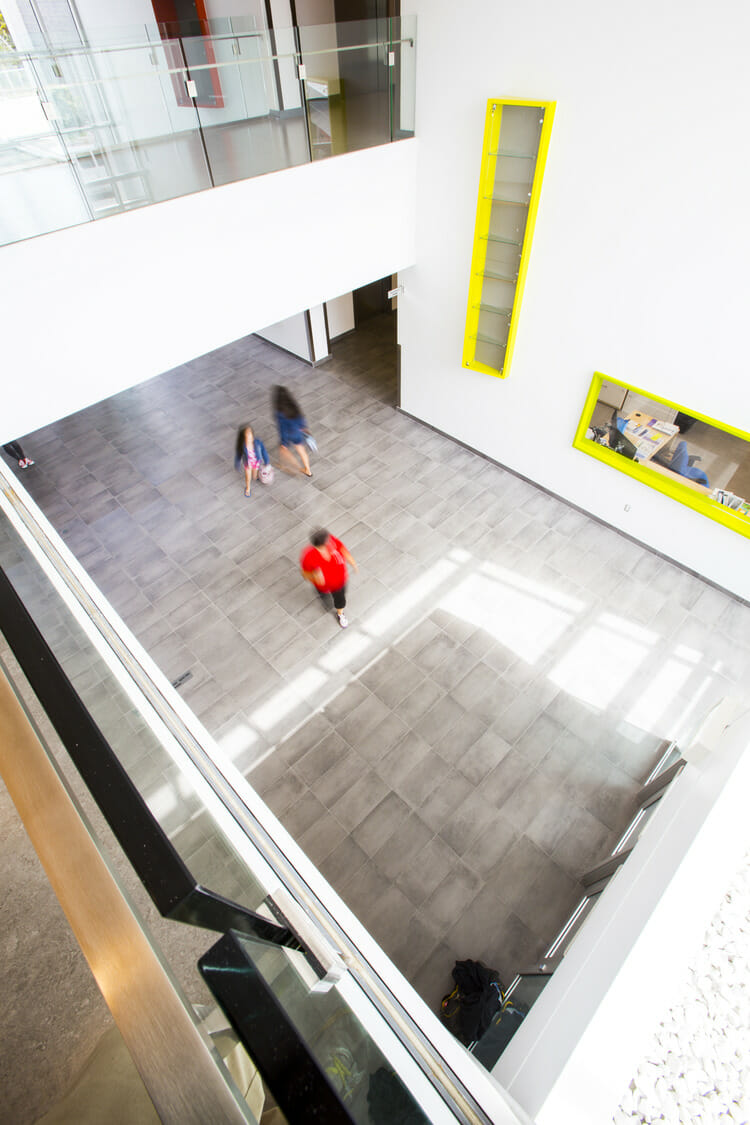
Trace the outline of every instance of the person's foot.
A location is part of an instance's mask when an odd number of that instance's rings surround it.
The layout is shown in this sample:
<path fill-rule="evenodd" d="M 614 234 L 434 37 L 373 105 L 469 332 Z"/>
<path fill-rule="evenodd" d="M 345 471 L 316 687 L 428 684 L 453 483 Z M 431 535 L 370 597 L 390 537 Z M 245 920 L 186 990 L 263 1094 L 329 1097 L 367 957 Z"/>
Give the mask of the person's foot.
<path fill-rule="evenodd" d="M 35 463 L 33 459 L 27 458 L 26 459 L 26 467 L 29 467 L 34 465 Z"/>
<path fill-rule="evenodd" d="M 251 491 L 246 489 L 244 494 L 246 498 L 249 498 L 251 495 Z"/>
<path fill-rule="evenodd" d="M 18 463 L 19 467 L 23 469 L 26 468 L 27 463 L 25 458 L 24 458 L 18 461 Z"/>
<path fill-rule="evenodd" d="M 349 623 L 345 614 L 342 612 L 337 615 L 338 617 L 338 622 L 341 628 L 347 628 Z"/>

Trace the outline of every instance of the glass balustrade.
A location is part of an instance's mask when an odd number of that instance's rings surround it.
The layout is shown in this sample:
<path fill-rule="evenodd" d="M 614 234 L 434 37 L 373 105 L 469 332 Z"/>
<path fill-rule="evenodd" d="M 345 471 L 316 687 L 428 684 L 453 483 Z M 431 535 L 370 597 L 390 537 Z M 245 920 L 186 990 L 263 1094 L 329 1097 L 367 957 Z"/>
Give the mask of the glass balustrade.
<path fill-rule="evenodd" d="M 379 19 L 301 28 L 258 28 L 252 18 L 202 21 L 196 35 L 174 34 L 170 25 L 100 31 L 86 46 L 69 43 L 46 50 L 0 52 L 0 244 L 5 244 L 265 173 L 414 135 L 415 19 Z"/>
<path fill-rule="evenodd" d="M 403 1107 L 404 1121 L 518 1123 L 515 1106 L 428 1011 L 185 706 L 9 472 L 0 465 L 0 628 L 14 657 L 43 706 L 68 755 L 62 773 L 74 768 L 85 782 L 140 881 L 165 921 L 191 938 L 163 945 L 160 955 L 179 984 L 190 1012 L 207 1034 L 220 1038 L 227 1069 L 251 1120 L 258 1105 L 256 1071 L 292 1121 L 307 1121 L 305 1100 L 288 1100 L 291 1066 L 300 1063 L 317 1103 L 334 1107 L 325 1120 L 376 1122 L 378 1098 Z M 287 1043 L 296 1063 L 280 1048 Z"/>

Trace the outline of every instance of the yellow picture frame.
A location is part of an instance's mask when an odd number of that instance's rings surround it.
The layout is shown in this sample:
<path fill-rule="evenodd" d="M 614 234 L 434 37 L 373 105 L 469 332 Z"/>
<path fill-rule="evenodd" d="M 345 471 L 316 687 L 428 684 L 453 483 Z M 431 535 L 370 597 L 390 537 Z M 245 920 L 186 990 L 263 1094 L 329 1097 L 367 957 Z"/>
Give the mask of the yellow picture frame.
<path fill-rule="evenodd" d="M 595 371 L 573 442 L 575 448 L 601 461 L 742 535 L 750 538 L 750 489 L 744 496 L 735 494 L 729 486 L 732 481 L 717 483 L 728 475 L 750 478 L 750 434 L 629 384 Z M 705 451 L 708 438 L 719 453 L 712 453 L 706 464 Z M 700 424 L 697 436 L 704 444 L 689 436 L 695 422 Z M 617 405 L 618 392 L 622 392 L 621 405 Z M 691 447 L 702 455 L 690 454 Z M 744 451 L 738 441 L 747 444 Z M 728 436 L 722 443 L 721 434 Z M 647 408 L 633 410 L 634 406 Z"/>

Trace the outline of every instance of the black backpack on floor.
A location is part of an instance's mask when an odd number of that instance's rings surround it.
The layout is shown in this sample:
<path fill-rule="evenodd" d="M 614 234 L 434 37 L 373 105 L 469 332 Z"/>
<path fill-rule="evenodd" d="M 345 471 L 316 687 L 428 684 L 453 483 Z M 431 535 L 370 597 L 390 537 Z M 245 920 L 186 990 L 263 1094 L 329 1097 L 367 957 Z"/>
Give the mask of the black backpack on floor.
<path fill-rule="evenodd" d="M 502 982 L 497 971 L 486 967 L 480 962 L 470 960 L 456 961 L 452 974 L 455 984 L 453 991 L 444 997 L 441 1003 L 440 1019 L 466 1047 L 478 1040 L 488 1028 L 503 1002 Z"/>

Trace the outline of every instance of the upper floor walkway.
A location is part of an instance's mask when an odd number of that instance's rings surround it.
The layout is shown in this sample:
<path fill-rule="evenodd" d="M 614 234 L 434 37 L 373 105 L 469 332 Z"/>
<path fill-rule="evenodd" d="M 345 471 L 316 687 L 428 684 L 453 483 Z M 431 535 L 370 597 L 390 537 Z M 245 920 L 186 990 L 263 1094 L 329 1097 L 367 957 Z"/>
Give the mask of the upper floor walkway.
<path fill-rule="evenodd" d="M 26 49 L 8 49 L 0 54 L 0 244 L 6 244 L 267 173 L 412 136 L 414 131 L 415 19 L 376 19 L 310 27 L 259 27 L 254 16 L 199 21 L 198 34 L 176 34 L 186 28 L 153 23 L 130 28 L 87 28 L 54 44 L 31 36 Z"/>

